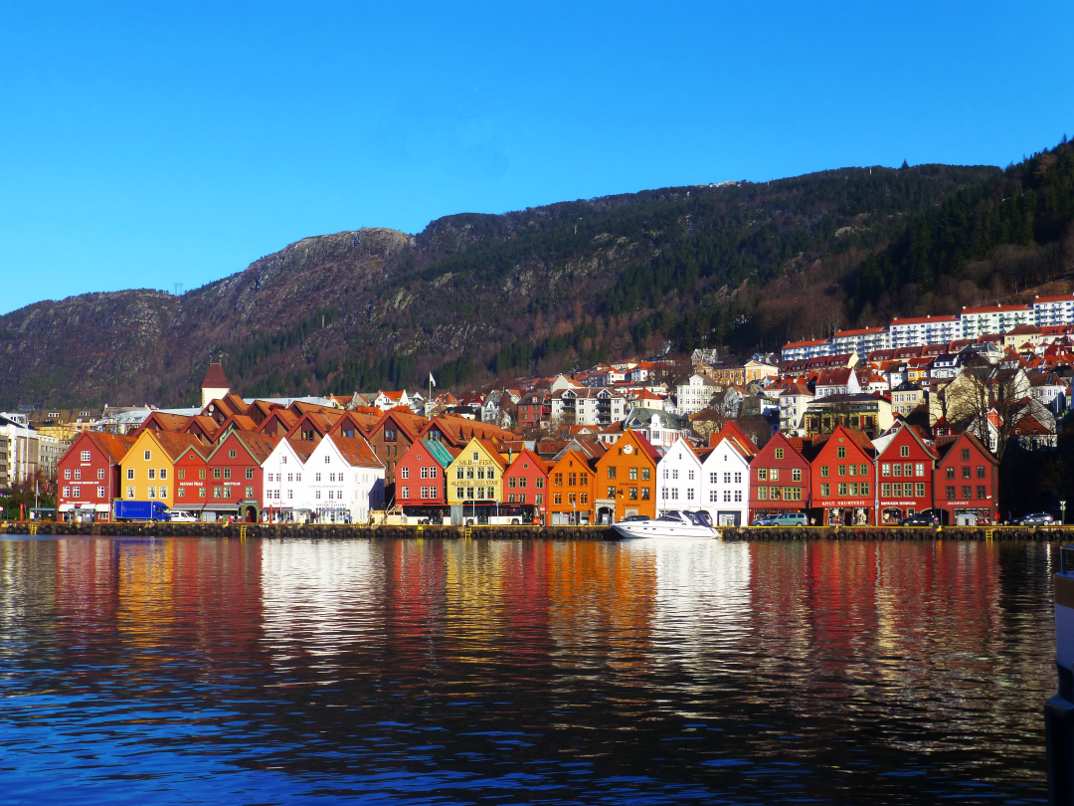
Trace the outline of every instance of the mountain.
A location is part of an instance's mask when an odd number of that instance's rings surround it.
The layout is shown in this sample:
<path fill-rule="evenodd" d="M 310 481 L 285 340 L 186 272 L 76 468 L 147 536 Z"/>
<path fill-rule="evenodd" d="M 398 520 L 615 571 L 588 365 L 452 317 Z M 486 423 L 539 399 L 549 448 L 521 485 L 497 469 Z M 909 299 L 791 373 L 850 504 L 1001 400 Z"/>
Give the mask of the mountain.
<path fill-rule="evenodd" d="M 502 375 L 519 376 L 665 346 L 726 345 L 739 349 L 776 348 L 785 338 L 816 334 L 875 318 L 998 293 L 996 277 L 1013 278 L 1010 260 L 1033 262 L 1033 283 L 1064 276 L 1064 237 L 1069 241 L 1070 147 L 1065 144 L 1008 169 L 935 165 L 838 169 L 765 183 L 740 182 L 664 189 L 549 205 L 501 215 L 463 214 L 437 219 L 416 236 L 385 229 L 364 229 L 302 239 L 224 279 L 177 297 L 147 290 L 85 295 L 31 305 L 0 317 L 0 357 L 7 381 L 0 386 L 0 407 L 33 401 L 53 405 L 152 401 L 173 406 L 192 402 L 208 360 L 222 357 L 233 382 L 246 394 L 372 389 L 422 381 L 431 369 L 442 386 Z M 1033 192 L 1033 231 L 1007 212 Z M 958 250 L 962 226 L 986 228 L 972 249 Z M 953 283 L 958 293 L 950 299 L 935 292 Z M 920 238 L 933 245 L 921 255 Z"/>

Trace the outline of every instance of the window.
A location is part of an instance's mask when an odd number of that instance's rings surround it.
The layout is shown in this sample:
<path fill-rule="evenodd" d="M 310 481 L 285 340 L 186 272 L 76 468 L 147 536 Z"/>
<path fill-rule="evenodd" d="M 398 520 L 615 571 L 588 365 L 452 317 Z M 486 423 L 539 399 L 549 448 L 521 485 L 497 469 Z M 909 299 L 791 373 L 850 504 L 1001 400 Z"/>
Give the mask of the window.
<path fill-rule="evenodd" d="M 742 502 L 742 491 L 736 489 L 734 492 L 734 500 L 737 504 Z"/>
<path fill-rule="evenodd" d="M 128 486 L 127 493 L 126 497 L 129 499 L 133 499 L 135 495 L 134 488 L 133 486 Z"/>
<path fill-rule="evenodd" d="M 155 488 L 151 486 L 149 487 L 148 488 L 148 498 L 153 499 L 155 499 Z M 133 498 L 133 492 L 132 494 L 131 498 L 132 496 Z"/>
<path fill-rule="evenodd" d="M 105 472 L 103 468 L 98 468 L 96 473 L 98 481 L 99 480 L 103 480 L 105 477 Z"/>
<path fill-rule="evenodd" d="M 148 471 L 148 479 L 153 480 L 156 478 L 156 472 L 155 468 L 149 468 Z"/>
<path fill-rule="evenodd" d="M 888 463 L 883 463 L 881 466 L 881 475 L 884 477 L 889 477 L 892 473 L 892 466 Z"/>
<path fill-rule="evenodd" d="M 641 491 L 641 500 L 650 500 L 650 488 L 644 487 Z"/>
<path fill-rule="evenodd" d="M 802 481 L 802 473 L 801 468 L 792 468 L 792 480 L 798 482 Z"/>
<path fill-rule="evenodd" d="M 837 446 L 837 458 L 842 459 L 846 457 L 846 450 L 845 446 Z"/>
<path fill-rule="evenodd" d="M 251 466 L 245 469 L 245 480 L 252 480 L 254 477 L 254 470 Z"/>
<path fill-rule="evenodd" d="M 985 486 L 977 486 L 976 490 L 977 492 L 976 496 L 978 499 L 982 499 L 986 498 L 986 490 Z"/>
<path fill-rule="evenodd" d="M 758 480 L 767 480 L 768 476 L 768 472 L 767 468 L 758 467 L 757 472 L 757 476 Z M 716 474 L 710 474 L 710 482 L 715 483 L 716 481 Z"/>
<path fill-rule="evenodd" d="M 330 464 L 331 463 L 331 459 L 330 455 L 325 455 L 324 459 L 324 463 L 326 464 Z"/>
<path fill-rule="evenodd" d="M 204 480 L 206 477 L 206 468 L 200 468 L 199 470 L 198 477 L 200 480 Z M 279 480 L 279 474 L 277 474 L 277 480 Z"/>
<path fill-rule="evenodd" d="M 900 448 L 900 456 L 904 458 L 909 457 L 910 453 L 910 449 L 908 445 L 901 445 Z"/>
<path fill-rule="evenodd" d="M 780 460 L 784 459 L 785 452 L 783 448 L 776 448 L 774 451 L 774 455 L 776 460 Z"/>
<path fill-rule="evenodd" d="M 151 451 L 149 450 L 145 450 L 143 454 L 143 457 L 144 461 L 150 461 L 151 459 Z"/>
<path fill-rule="evenodd" d="M 64 477 L 67 481 L 71 479 L 71 469 L 69 468 L 65 468 L 64 473 Z"/>
<path fill-rule="evenodd" d="M 961 487 L 962 491 L 962 497 L 967 499 L 971 497 L 971 488 L 968 484 Z"/>
<path fill-rule="evenodd" d="M 964 479 L 971 479 L 971 468 L 968 466 L 963 466 L 961 469 L 961 477 Z"/>
<path fill-rule="evenodd" d="M 105 487 L 98 485 L 96 493 L 98 498 L 105 498 Z"/>
<path fill-rule="evenodd" d="M 607 477 L 610 481 L 616 479 L 616 474 L 617 470 L 615 466 L 609 465 L 607 468 Z M 667 478 L 668 471 L 665 467 L 665 478 Z"/>
<path fill-rule="evenodd" d="M 628 476 L 629 480 L 638 480 L 638 468 L 634 467 L 630 467 L 628 471 Z M 673 479 L 678 479 L 678 469 L 673 469 Z"/>
<path fill-rule="evenodd" d="M 167 479 L 168 473 L 167 468 L 161 468 L 159 472 L 159 479 L 163 480 Z"/>
<path fill-rule="evenodd" d="M 955 486 L 945 486 L 945 495 L 948 500 L 954 499 L 955 495 Z"/>
<path fill-rule="evenodd" d="M 687 477 L 689 481 L 694 481 L 695 479 L 695 472 L 693 469 L 689 469 L 688 472 Z"/>
<path fill-rule="evenodd" d="M 730 490 L 723 490 L 723 502 L 730 503 L 732 499 L 732 494 Z"/>
<path fill-rule="evenodd" d="M 638 488 L 634 487 L 630 487 L 628 491 L 628 496 L 630 500 L 638 500 Z"/>
<path fill-rule="evenodd" d="M 775 481 L 779 480 L 779 468 L 770 468 L 769 479 Z"/>
<path fill-rule="evenodd" d="M 650 468 L 644 467 L 646 468 L 642 468 L 641 475 L 642 480 L 648 481 L 651 477 Z"/>
<path fill-rule="evenodd" d="M 925 495 L 925 489 L 926 485 L 922 482 L 915 483 L 915 497 L 919 498 L 923 498 Z"/>
<path fill-rule="evenodd" d="M 986 474 L 985 467 L 982 465 L 978 465 L 976 468 L 976 477 L 979 479 L 986 479 Z"/>
<path fill-rule="evenodd" d="M 950 480 L 953 480 L 955 477 L 955 469 L 952 465 L 945 468 L 945 477 Z"/>
<path fill-rule="evenodd" d="M 404 499 L 409 498 L 409 488 L 406 486 L 402 486 L 400 492 L 400 497 Z"/>
<path fill-rule="evenodd" d="M 863 463 L 859 465 L 859 474 L 862 476 L 867 476 L 869 472 L 867 464 Z"/>
<path fill-rule="evenodd" d="M 841 481 L 837 486 L 838 495 L 842 496 L 846 496 L 848 493 L 848 488 L 847 483 Z"/>
<path fill-rule="evenodd" d="M 823 465 L 820 469 L 820 478 L 829 478 L 830 472 L 829 466 Z"/>
<path fill-rule="evenodd" d="M 970 461 L 970 450 L 965 448 L 961 450 L 961 459 L 964 461 Z"/>
<path fill-rule="evenodd" d="M 544 488 L 544 476 L 539 476 L 536 480 L 536 486 L 539 490 Z"/>
<path fill-rule="evenodd" d="M 199 487 L 198 490 L 198 494 L 200 498 L 204 499 L 206 496 L 206 488 L 204 487 Z"/>
<path fill-rule="evenodd" d="M 401 479 L 408 480 L 410 476 L 409 468 L 405 466 L 401 468 L 400 473 Z M 424 478 L 424 474 L 422 477 Z"/>

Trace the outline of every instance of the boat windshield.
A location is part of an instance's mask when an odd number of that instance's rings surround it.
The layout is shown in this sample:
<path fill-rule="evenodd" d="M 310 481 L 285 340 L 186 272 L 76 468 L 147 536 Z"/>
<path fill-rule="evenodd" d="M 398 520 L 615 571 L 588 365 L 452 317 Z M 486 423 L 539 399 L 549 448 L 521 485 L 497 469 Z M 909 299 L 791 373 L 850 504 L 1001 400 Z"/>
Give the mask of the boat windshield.
<path fill-rule="evenodd" d="M 691 517 L 694 522 L 699 525 L 711 527 L 713 525 L 711 517 L 708 512 L 701 510 L 699 511 L 691 512 Z"/>
<path fill-rule="evenodd" d="M 656 520 L 663 521 L 670 521 L 679 523 L 683 523 L 683 517 L 681 513 L 677 511 L 671 511 L 663 514 Z"/>

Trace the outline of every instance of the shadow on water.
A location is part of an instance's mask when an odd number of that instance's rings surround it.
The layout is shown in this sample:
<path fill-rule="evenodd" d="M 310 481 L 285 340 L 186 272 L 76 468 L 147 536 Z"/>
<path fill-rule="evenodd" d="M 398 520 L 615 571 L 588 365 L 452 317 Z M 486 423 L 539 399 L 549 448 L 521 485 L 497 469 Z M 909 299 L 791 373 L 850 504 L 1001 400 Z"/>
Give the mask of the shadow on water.
<path fill-rule="evenodd" d="M 421 541 L 247 541 L 70 537 L 0 541 L 0 692 L 5 708 L 0 730 L 0 800 L 116 802 L 324 802 L 352 797 L 400 802 L 531 801 L 877 802 L 1044 802 L 1041 706 L 1054 686 L 1049 545 L 1024 543 L 656 543 Z"/>

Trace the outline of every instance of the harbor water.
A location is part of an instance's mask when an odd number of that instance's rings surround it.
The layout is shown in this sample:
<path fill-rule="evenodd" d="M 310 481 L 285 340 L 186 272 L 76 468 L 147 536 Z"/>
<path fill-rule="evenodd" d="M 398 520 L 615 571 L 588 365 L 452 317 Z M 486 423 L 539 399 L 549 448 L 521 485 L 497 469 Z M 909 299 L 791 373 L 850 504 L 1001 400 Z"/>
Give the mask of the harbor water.
<path fill-rule="evenodd" d="M 690 802 L 1044 803 L 1046 796 L 1042 703 L 1055 691 L 1052 579 L 1058 549 L 1041 542 L 746 542 L 694 541 L 260 540 L 8 536 L 0 539 L 0 803 L 211 803 Z"/>

